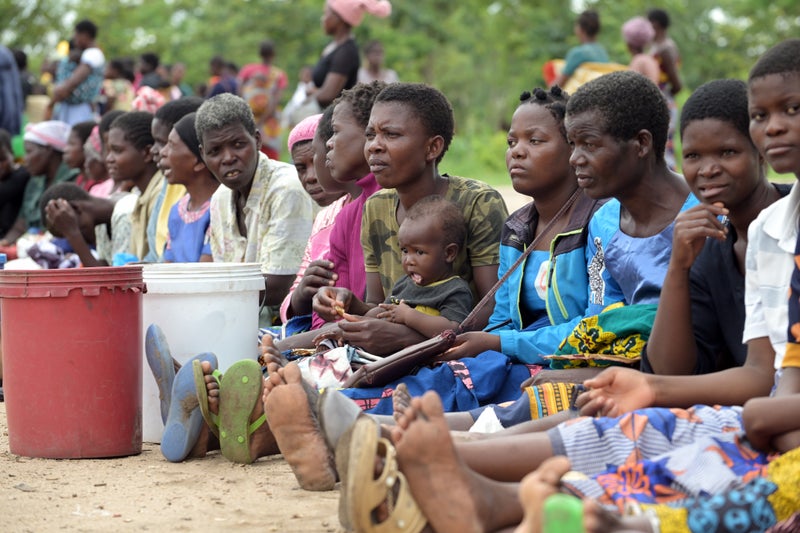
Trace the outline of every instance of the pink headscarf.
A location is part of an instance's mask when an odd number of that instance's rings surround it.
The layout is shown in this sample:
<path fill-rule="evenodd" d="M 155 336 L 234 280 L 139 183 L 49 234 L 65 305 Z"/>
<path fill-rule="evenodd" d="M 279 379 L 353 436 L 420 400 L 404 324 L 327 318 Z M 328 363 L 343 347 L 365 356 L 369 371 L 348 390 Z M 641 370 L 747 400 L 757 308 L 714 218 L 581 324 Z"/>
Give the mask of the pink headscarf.
<path fill-rule="evenodd" d="M 288 147 L 289 153 L 297 142 L 313 140 L 317 127 L 322 116 L 322 114 L 317 114 L 305 118 L 296 125 L 291 131 L 288 137 Z"/>
<path fill-rule="evenodd" d="M 629 20 L 623 25 L 621 30 L 624 41 L 632 47 L 643 49 L 647 44 L 653 40 L 655 32 L 649 20 L 641 16 L 637 16 Z"/>
<path fill-rule="evenodd" d="M 137 94 L 132 103 L 132 111 L 145 111 L 154 114 L 165 102 L 164 96 L 159 92 L 148 86 L 141 86 L 137 92 Z"/>
<path fill-rule="evenodd" d="M 63 121 L 51 120 L 26 125 L 25 132 L 23 138 L 24 141 L 32 142 L 39 145 L 51 147 L 60 152 L 64 151 L 71 130 L 71 126 Z"/>
<path fill-rule="evenodd" d="M 388 17 L 391 13 L 391 3 L 387 0 L 327 0 L 327 5 L 348 24 L 353 27 L 360 25 L 366 12 L 367 13 L 382 18 Z"/>

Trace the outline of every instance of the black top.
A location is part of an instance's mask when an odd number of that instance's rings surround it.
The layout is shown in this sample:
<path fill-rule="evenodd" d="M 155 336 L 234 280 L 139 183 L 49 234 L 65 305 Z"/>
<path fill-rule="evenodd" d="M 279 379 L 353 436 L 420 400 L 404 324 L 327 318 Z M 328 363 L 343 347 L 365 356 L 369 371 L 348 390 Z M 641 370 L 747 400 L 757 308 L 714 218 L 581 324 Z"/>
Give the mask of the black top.
<path fill-rule="evenodd" d="M 744 303 L 745 281 L 743 273 L 739 271 L 733 248 L 738 236 L 729 223 L 729 232 L 725 241 L 708 239 L 690 271 L 690 285 L 692 324 L 697 350 L 697 362 L 693 374 L 704 374 L 744 365 L 748 348 L 742 342 L 745 319 L 745 307 Z M 654 373 L 647 357 L 647 350 L 645 346 L 640 368 L 647 373 Z M 789 193 L 792 184 L 773 184 L 783 197 Z"/>
<path fill-rule="evenodd" d="M 343 75 L 347 78 L 344 89 L 351 89 L 357 82 L 357 77 L 360 64 L 360 59 L 358 47 L 353 39 L 349 39 L 338 46 L 328 54 L 322 57 L 313 68 L 312 77 L 314 83 L 317 88 L 321 88 L 328 73 L 331 72 Z"/>

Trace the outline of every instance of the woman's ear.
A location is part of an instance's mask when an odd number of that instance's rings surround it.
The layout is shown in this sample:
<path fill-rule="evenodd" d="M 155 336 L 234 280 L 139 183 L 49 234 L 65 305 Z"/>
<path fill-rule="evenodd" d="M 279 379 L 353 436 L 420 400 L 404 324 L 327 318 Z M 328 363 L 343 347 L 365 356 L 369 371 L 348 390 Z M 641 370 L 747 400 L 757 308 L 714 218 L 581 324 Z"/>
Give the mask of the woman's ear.
<path fill-rule="evenodd" d="M 636 147 L 638 157 L 643 158 L 653 152 L 653 134 L 648 130 L 642 129 L 635 136 L 634 140 L 637 144 L 637 149 Z"/>
<path fill-rule="evenodd" d="M 153 162 L 153 156 L 151 152 L 152 146 L 153 145 L 148 145 L 142 150 L 144 151 L 143 155 L 143 159 L 145 163 L 149 163 Z"/>
<path fill-rule="evenodd" d="M 426 154 L 426 161 L 430 162 L 435 161 L 440 157 L 444 148 L 444 140 L 442 136 L 437 135 L 429 139 Z"/>

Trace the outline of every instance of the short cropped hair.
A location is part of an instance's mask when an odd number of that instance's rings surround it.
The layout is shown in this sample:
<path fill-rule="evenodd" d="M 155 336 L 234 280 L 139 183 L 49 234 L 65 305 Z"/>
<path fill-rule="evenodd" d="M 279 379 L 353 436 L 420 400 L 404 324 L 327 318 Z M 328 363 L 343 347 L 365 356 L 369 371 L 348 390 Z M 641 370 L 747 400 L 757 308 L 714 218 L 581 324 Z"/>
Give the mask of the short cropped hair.
<path fill-rule="evenodd" d="M 59 199 L 63 199 L 69 202 L 86 200 L 91 199 L 91 195 L 84 189 L 72 182 L 61 182 L 52 185 L 45 190 L 39 201 L 39 207 L 41 220 L 47 222 L 47 217 L 44 209 L 51 200 Z"/>
<path fill-rule="evenodd" d="M 578 26 L 590 37 L 594 37 L 600 32 L 600 17 L 596 10 L 584 10 L 579 16 L 577 20 Z"/>
<path fill-rule="evenodd" d="M 527 104 L 540 105 L 549 111 L 559 126 L 560 132 L 566 141 L 566 131 L 564 123 L 564 119 L 566 114 L 566 107 L 569 97 L 568 93 L 562 90 L 559 86 L 555 85 L 551 89 L 547 90 L 537 87 L 531 92 L 525 91 L 520 96 L 520 106 Z"/>
<path fill-rule="evenodd" d="M 91 120 L 77 123 L 73 125 L 70 131 L 76 134 L 80 140 L 82 145 L 85 143 L 91 133 L 96 123 Z"/>
<path fill-rule="evenodd" d="M 443 238 L 443 245 L 454 243 L 463 249 L 466 238 L 466 221 L 460 208 L 452 202 L 438 195 L 432 195 L 421 199 L 412 206 L 406 214 L 405 220 L 430 220 L 430 226 L 435 227 L 437 223 L 442 230 Z"/>
<path fill-rule="evenodd" d="M 319 138 L 324 145 L 333 136 L 332 117 L 334 106 L 328 106 L 322 114 L 315 133 L 315 138 Z"/>
<path fill-rule="evenodd" d="M 730 123 L 747 138 L 750 139 L 747 89 L 746 83 L 740 80 L 732 79 L 711 80 L 696 89 L 685 103 L 682 109 L 680 121 L 680 132 L 682 136 L 685 129 L 691 122 L 706 119 L 714 119 Z"/>
<path fill-rule="evenodd" d="M 657 86 L 643 75 L 630 71 L 617 71 L 597 78 L 579 87 L 567 102 L 567 114 L 573 116 L 584 112 L 597 111 L 604 120 L 603 129 L 617 140 L 625 141 L 633 139 L 640 130 L 648 130 L 653 138 L 653 149 L 658 160 L 663 161 L 669 125 L 669 111 L 665 98 Z"/>
<path fill-rule="evenodd" d="M 200 106 L 196 113 L 195 127 L 198 138 L 202 145 L 206 132 L 217 131 L 234 124 L 241 124 L 251 136 L 256 136 L 256 129 L 255 120 L 250 106 L 240 97 L 231 93 L 222 93 L 207 100 Z"/>
<path fill-rule="evenodd" d="M 167 126 L 171 128 L 182 118 L 189 114 L 197 111 L 204 101 L 202 98 L 194 96 L 186 96 L 168 102 L 156 110 L 154 117 Z"/>
<path fill-rule="evenodd" d="M 368 124 L 371 110 L 377 96 L 387 85 L 384 81 L 374 81 L 369 83 L 358 83 L 353 88 L 343 91 L 341 95 L 333 102 L 333 106 L 343 102 L 350 104 L 354 117 L 358 124 L 365 128 Z"/>
<path fill-rule="evenodd" d="M 123 131 L 126 139 L 138 149 L 141 150 L 153 145 L 154 141 L 151 131 L 151 125 L 153 117 L 152 113 L 141 111 L 133 111 L 124 113 L 115 119 L 111 124 L 110 129 L 119 129 Z"/>
<path fill-rule="evenodd" d="M 160 62 L 159 56 L 155 53 L 151 52 L 146 52 L 140 55 L 141 61 L 151 67 L 152 70 L 155 70 L 159 66 Z"/>
<path fill-rule="evenodd" d="M 670 25 L 670 18 L 667 12 L 663 9 L 653 8 L 648 11 L 647 16 L 648 20 L 652 23 L 654 22 L 666 30 Z"/>
<path fill-rule="evenodd" d="M 437 164 L 443 158 L 452 140 L 455 128 L 453 110 L 449 102 L 443 93 L 437 89 L 428 85 L 419 83 L 392 83 L 382 90 L 375 100 L 376 102 L 390 103 L 394 102 L 406 105 L 420 120 L 431 135 L 440 136 L 445 140 L 442 152 L 437 159 Z"/>
<path fill-rule="evenodd" d="M 85 34 L 89 36 L 90 38 L 95 39 L 97 35 L 98 31 L 97 25 L 88 19 L 84 19 L 75 24 L 74 28 L 75 32 Z"/>
<path fill-rule="evenodd" d="M 749 76 L 748 81 L 774 74 L 780 74 L 786 76 L 794 75 L 800 73 L 800 39 L 788 39 L 774 46 L 765 52 L 757 61 L 751 70 Z"/>
<path fill-rule="evenodd" d="M 268 39 L 261 42 L 259 48 L 259 54 L 261 58 L 265 59 L 269 59 L 274 57 L 275 53 L 275 43 L 271 40 Z"/>
<path fill-rule="evenodd" d="M 124 111 L 120 110 L 110 110 L 103 115 L 98 125 L 98 129 L 101 136 L 106 133 L 110 129 L 113 122 L 119 117 L 125 113 Z"/>

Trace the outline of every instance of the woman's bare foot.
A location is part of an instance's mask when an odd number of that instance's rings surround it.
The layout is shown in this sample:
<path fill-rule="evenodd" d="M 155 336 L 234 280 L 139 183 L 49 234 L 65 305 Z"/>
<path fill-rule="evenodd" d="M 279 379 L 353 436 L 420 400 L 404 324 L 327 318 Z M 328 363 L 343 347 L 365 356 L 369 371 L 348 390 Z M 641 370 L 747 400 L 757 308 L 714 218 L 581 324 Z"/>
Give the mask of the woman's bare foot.
<path fill-rule="evenodd" d="M 274 340 L 272 336 L 266 333 L 262 338 L 260 349 L 260 354 L 258 361 L 263 367 L 267 367 L 269 363 L 275 363 L 279 366 L 284 366 L 289 363 L 288 361 L 277 348 Z"/>
<path fill-rule="evenodd" d="M 270 429 L 268 423 L 264 423 L 250 435 L 249 447 L 251 456 L 254 460 L 260 457 L 275 455 L 280 453 L 276 440 Z M 220 393 L 219 384 L 213 375 L 211 365 L 206 362 L 201 362 L 207 391 L 209 411 L 214 414 L 220 414 Z M 257 401 L 250 416 L 251 423 L 259 418 L 264 413 L 262 401 Z M 207 449 L 212 449 L 214 439 L 210 432 L 201 434 L 201 440 L 207 435 Z M 195 451 L 202 453 L 202 445 Z"/>
<path fill-rule="evenodd" d="M 515 533 L 540 533 L 542 529 L 542 512 L 546 499 L 550 496 L 557 493 L 561 478 L 564 474 L 570 470 L 570 462 L 565 456 L 555 456 L 544 461 L 539 468 L 525 477 L 520 484 L 519 493 L 519 500 L 525 510 L 525 516 L 523 521 L 517 528 Z"/>
<path fill-rule="evenodd" d="M 396 422 L 400 416 L 402 416 L 409 407 L 412 399 L 407 387 L 404 383 L 399 383 L 392 393 L 393 411 L 393 416 Z"/>
<path fill-rule="evenodd" d="M 395 444 L 400 469 L 408 480 L 414 499 L 422 510 L 433 530 L 440 532 L 493 531 L 519 523 L 522 517 L 522 509 L 516 500 L 517 484 L 494 482 L 471 471 L 461 461 L 456 453 L 439 397 L 432 391 L 419 398 L 413 398 L 407 410 L 397 418 L 398 425 L 392 429 L 392 439 Z"/>
<path fill-rule="evenodd" d="M 317 491 L 332 490 L 337 480 L 333 456 L 327 446 L 314 411 L 318 393 L 305 385 L 299 367 L 293 362 L 284 367 L 280 367 L 274 362 L 268 366 L 269 376 L 265 381 L 262 399 L 268 422 L 274 434 L 281 452 L 292 468 L 298 482 L 303 489 Z"/>

